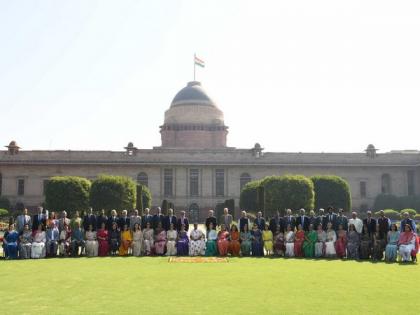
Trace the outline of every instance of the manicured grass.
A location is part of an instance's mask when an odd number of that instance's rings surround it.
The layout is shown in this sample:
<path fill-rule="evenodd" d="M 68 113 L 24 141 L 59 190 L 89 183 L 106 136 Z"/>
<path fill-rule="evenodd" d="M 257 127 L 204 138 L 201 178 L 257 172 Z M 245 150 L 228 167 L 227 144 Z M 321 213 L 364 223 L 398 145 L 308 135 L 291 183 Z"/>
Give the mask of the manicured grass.
<path fill-rule="evenodd" d="M 103 258 L 49 259 L 20 261 L 0 261 L 0 305 L 5 314 L 191 314 L 380 314 L 419 314 L 420 304 L 419 284 L 420 278 L 420 267 L 416 264 L 394 264 L 330 260 L 247 258 L 231 258 L 228 263 L 169 263 L 167 258 L 149 257 L 136 258 L 132 257 L 124 258 Z"/>

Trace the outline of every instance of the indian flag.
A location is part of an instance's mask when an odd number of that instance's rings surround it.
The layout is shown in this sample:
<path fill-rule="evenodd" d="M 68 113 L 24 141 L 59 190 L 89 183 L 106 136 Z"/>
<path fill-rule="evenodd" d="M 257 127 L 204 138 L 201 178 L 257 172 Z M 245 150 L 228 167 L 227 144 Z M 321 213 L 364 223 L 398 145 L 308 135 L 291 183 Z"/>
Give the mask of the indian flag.
<path fill-rule="evenodd" d="M 205 62 L 197 57 L 198 56 L 194 55 L 194 61 L 195 65 L 197 65 L 204 68 L 205 66 Z"/>

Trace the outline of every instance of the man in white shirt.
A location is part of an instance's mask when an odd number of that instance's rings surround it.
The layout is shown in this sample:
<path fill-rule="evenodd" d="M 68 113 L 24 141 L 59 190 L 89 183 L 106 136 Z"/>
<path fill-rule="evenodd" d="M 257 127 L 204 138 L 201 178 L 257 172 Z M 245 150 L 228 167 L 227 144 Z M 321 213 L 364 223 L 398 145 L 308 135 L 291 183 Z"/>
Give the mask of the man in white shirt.
<path fill-rule="evenodd" d="M 363 221 L 357 217 L 357 212 L 353 211 L 352 214 L 352 218 L 349 219 L 348 222 L 349 227 L 352 223 L 355 227 L 355 231 L 356 229 L 357 233 L 361 234 L 363 226 Z"/>

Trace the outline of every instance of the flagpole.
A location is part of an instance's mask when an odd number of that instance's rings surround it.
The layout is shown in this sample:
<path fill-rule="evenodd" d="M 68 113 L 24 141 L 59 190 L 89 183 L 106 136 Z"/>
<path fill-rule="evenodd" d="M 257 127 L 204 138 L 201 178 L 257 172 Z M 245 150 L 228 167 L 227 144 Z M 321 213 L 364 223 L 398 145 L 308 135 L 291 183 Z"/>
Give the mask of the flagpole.
<path fill-rule="evenodd" d="M 194 80 L 195 82 L 196 74 L 196 65 L 195 61 L 196 55 L 194 52 L 194 61 L 193 59 L 194 67 Z"/>

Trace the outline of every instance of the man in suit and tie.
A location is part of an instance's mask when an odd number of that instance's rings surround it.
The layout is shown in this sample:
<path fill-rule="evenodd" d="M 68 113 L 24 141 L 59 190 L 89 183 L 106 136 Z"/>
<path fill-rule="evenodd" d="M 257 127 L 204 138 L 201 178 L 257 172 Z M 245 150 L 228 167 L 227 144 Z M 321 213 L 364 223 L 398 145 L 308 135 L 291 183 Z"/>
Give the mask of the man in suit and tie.
<path fill-rule="evenodd" d="M 229 231 L 230 231 L 231 226 L 233 221 L 233 218 L 231 214 L 229 214 L 228 209 L 229 208 L 224 208 L 224 214 L 222 215 L 221 224 L 224 224 L 228 232 Z"/>
<path fill-rule="evenodd" d="M 376 229 L 376 220 L 372 217 L 372 213 L 371 211 L 367 211 L 367 216 L 363 221 L 364 224 L 367 224 L 368 230 L 369 235 L 373 235 Z"/>
<path fill-rule="evenodd" d="M 138 223 L 141 228 L 141 216 L 139 216 L 139 212 L 136 208 L 133 212 L 133 214 L 130 218 L 130 230 L 134 230 L 134 225 Z"/>
<path fill-rule="evenodd" d="M 63 230 L 64 230 L 64 226 L 67 225 L 69 226 L 70 224 L 70 220 L 67 216 L 67 212 L 66 211 L 62 211 L 62 215 L 60 219 L 59 220 L 58 225 L 58 229 L 61 234 L 62 229 Z"/>
<path fill-rule="evenodd" d="M 325 216 L 325 212 L 323 208 L 320 208 L 319 210 L 319 214 L 316 218 L 316 230 L 320 224 L 321 224 L 324 230 L 325 230 L 324 227 Z"/>
<path fill-rule="evenodd" d="M 121 217 L 118 220 L 118 226 L 121 231 L 123 230 L 125 224 L 126 225 L 128 226 L 126 227 L 130 227 L 130 219 L 127 214 L 128 214 L 127 210 L 123 210 L 122 213 Z"/>
<path fill-rule="evenodd" d="M 26 208 L 23 210 L 23 214 L 17 216 L 16 223 L 16 229 L 19 233 L 23 232 L 25 224 L 28 224 L 30 230 L 32 226 L 32 221 L 30 216 L 28 215 L 28 211 Z"/>
<path fill-rule="evenodd" d="M 262 212 L 260 211 L 256 213 L 258 214 L 257 215 L 254 223 L 256 224 L 261 231 L 263 231 L 265 227 L 265 220 L 262 216 Z"/>
<path fill-rule="evenodd" d="M 162 227 L 163 225 L 164 216 L 161 212 L 161 208 L 159 207 L 156 208 L 156 213 L 153 217 L 152 222 L 152 228 L 155 229 L 157 228 L 159 223 L 162 223 Z"/>
<path fill-rule="evenodd" d="M 181 211 L 181 215 L 179 219 L 178 217 L 177 226 L 179 232 L 181 228 L 181 225 L 184 225 L 184 230 L 188 232 L 189 228 L 189 222 L 187 217 L 185 211 Z"/>
<path fill-rule="evenodd" d="M 238 219 L 238 224 L 240 232 L 244 232 L 244 226 L 246 225 L 248 226 L 248 230 L 251 230 L 252 227 L 250 225 L 250 220 L 247 215 L 246 211 L 241 211 L 241 216 L 239 220 Z"/>
<path fill-rule="evenodd" d="M 117 223 L 117 227 L 118 226 L 118 222 L 119 218 L 118 219 L 116 210 L 112 209 L 114 210 L 111 210 L 111 216 L 108 217 L 107 224 L 107 229 L 110 231 L 112 228 L 114 222 Z"/>
<path fill-rule="evenodd" d="M 414 221 L 414 220 L 409 217 L 409 213 L 408 212 L 404 212 L 403 215 L 403 219 L 400 224 L 400 231 L 401 233 L 404 232 L 405 226 L 407 224 L 411 226 L 413 232 L 416 233 L 416 225 Z"/>
<path fill-rule="evenodd" d="M 152 226 L 153 217 L 150 213 L 150 209 L 149 208 L 145 208 L 144 210 L 144 214 L 142 218 L 142 229 L 145 229 L 147 223 L 150 223 L 151 228 Z"/>
<path fill-rule="evenodd" d="M 88 231 L 89 225 L 92 225 L 93 229 L 94 230 L 95 230 L 97 226 L 96 217 L 93 212 L 93 210 L 91 206 L 88 210 L 88 213 L 84 216 L 83 221 L 83 227 L 85 231 Z"/>
<path fill-rule="evenodd" d="M 296 224 L 296 220 L 294 216 L 292 216 L 292 212 L 291 209 L 287 209 L 286 212 L 286 216 L 284 218 L 284 223 L 285 225 L 284 230 L 286 230 L 288 225 L 290 225 L 293 232 L 294 228 L 295 230 Z"/>
<path fill-rule="evenodd" d="M 380 210 L 380 216 L 377 221 L 377 223 L 379 226 L 379 231 L 381 238 L 386 239 L 388 231 L 389 231 L 391 226 L 391 222 L 390 219 L 385 216 L 384 211 L 385 210 Z"/>
<path fill-rule="evenodd" d="M 343 215 L 344 210 L 341 208 L 339 208 L 338 213 L 338 215 L 336 221 L 337 226 L 336 226 L 335 230 L 338 230 L 338 227 L 341 225 L 345 231 L 348 231 L 348 219 L 347 217 Z"/>
<path fill-rule="evenodd" d="M 284 224 L 283 219 L 280 215 L 280 211 L 278 210 L 277 209 L 276 214 L 273 218 L 270 219 L 269 224 L 269 228 L 272 232 L 274 236 L 275 234 L 278 227 L 282 233 L 284 230 Z"/>
<path fill-rule="evenodd" d="M 164 222 L 164 227 L 167 232 L 170 228 L 170 225 L 173 224 L 174 231 L 175 230 L 177 230 L 177 219 L 175 215 L 174 214 L 174 210 L 171 208 L 169 208 L 168 211 L 168 215 L 165 217 Z"/>
<path fill-rule="evenodd" d="M 213 210 L 209 210 L 209 213 L 207 219 L 206 217 L 205 225 L 206 227 L 206 231 L 208 234 L 210 223 L 214 224 L 213 225 L 213 229 L 216 229 L 217 225 L 217 220 L 215 216 L 214 217 L 214 212 Z"/>
<path fill-rule="evenodd" d="M 40 205 L 37 210 L 37 215 L 36 213 L 33 217 L 32 224 L 32 230 L 34 231 L 38 229 L 39 224 L 42 224 L 43 226 L 43 230 L 47 229 L 46 228 L 46 217 L 44 213 L 43 214 L 43 209 Z"/>
<path fill-rule="evenodd" d="M 301 225 L 303 230 L 306 231 L 310 230 L 309 229 L 309 220 L 307 216 L 305 214 L 305 210 L 306 209 L 302 208 L 299 210 L 300 214 L 296 219 L 296 226 L 297 226 Z"/>
<path fill-rule="evenodd" d="M 107 224 L 108 218 L 105 213 L 105 209 L 102 209 L 101 212 L 101 214 L 97 216 L 96 221 L 96 230 L 98 230 L 102 227 L 102 223 L 105 223 L 105 227 L 107 227 Z"/>
<path fill-rule="evenodd" d="M 336 222 L 337 216 L 333 211 L 333 207 L 331 206 L 330 205 L 327 209 L 328 213 L 325 215 L 323 225 L 323 229 L 326 230 L 327 230 L 327 224 L 330 223 L 332 224 L 332 227 L 335 231 L 337 226 Z"/>

